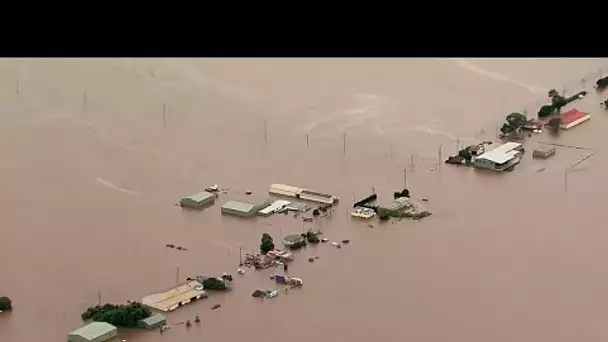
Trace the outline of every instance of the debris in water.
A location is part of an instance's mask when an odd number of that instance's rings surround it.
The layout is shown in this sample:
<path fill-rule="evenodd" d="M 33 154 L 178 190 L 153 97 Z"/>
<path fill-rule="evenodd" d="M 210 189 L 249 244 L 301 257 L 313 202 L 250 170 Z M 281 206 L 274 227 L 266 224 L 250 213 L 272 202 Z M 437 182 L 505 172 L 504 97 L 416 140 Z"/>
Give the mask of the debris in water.
<path fill-rule="evenodd" d="M 327 238 L 322 238 L 321 241 L 322 243 L 326 243 L 330 240 Z"/>
<path fill-rule="evenodd" d="M 368 224 L 369 229 L 370 228 L 374 228 L 374 225 L 370 224 Z"/>
<path fill-rule="evenodd" d="M 208 187 L 205 190 L 209 192 L 217 192 L 219 190 L 219 186 L 216 184 L 213 185 Z"/>
<path fill-rule="evenodd" d="M 540 172 L 541 172 L 545 171 L 545 167 L 541 168 L 535 171 Z"/>
<path fill-rule="evenodd" d="M 197 313 L 195 317 L 195 323 L 199 324 L 201 320 L 200 321 L 200 317 L 198 313 Z"/>
<path fill-rule="evenodd" d="M 248 190 L 244 193 L 247 195 L 251 195 L 252 193 L 252 191 L 250 190 Z"/>
<path fill-rule="evenodd" d="M 421 200 L 424 202 L 428 202 L 428 198 L 422 198 Z"/>
<path fill-rule="evenodd" d="M 211 309 L 212 310 L 214 310 L 219 308 L 222 306 L 219 304 L 214 305 Z"/>
<path fill-rule="evenodd" d="M 346 244 L 350 243 L 350 240 L 346 239 L 344 240 L 342 240 L 343 245 L 344 244 Z"/>
<path fill-rule="evenodd" d="M 243 274 L 245 273 L 245 270 L 240 268 L 238 270 L 237 268 L 237 273 L 242 275 Z"/>
<path fill-rule="evenodd" d="M 311 257 L 307 260 L 311 263 L 314 262 L 315 258 L 313 257 Z"/>
<path fill-rule="evenodd" d="M 190 320 L 187 320 L 186 323 L 186 327 L 188 327 L 188 328 L 192 326 L 190 325 L 192 325 Z"/>
<path fill-rule="evenodd" d="M 315 256 L 315 259 L 319 259 L 319 256 Z"/>
<path fill-rule="evenodd" d="M 331 242 L 332 246 L 336 247 L 340 245 L 338 242 L 332 242 L 332 244 Z"/>

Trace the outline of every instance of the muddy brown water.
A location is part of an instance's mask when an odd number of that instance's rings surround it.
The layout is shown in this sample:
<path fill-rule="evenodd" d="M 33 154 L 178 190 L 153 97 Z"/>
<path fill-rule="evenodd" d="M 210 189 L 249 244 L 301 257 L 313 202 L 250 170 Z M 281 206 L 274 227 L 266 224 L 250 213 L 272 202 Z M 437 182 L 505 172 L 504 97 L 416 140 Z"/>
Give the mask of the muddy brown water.
<path fill-rule="evenodd" d="M 529 152 L 514 173 L 495 174 L 436 163 L 441 144 L 444 159 L 460 145 L 479 139 L 491 139 L 507 113 L 528 109 L 532 115 L 553 87 L 570 93 L 591 85 L 602 68 L 608 72 L 608 59 L 459 60 L 455 59 L 271 59 L 211 60 L 171 59 L 45 60 L 0 60 L 0 272 L 0 294 L 13 298 L 15 311 L 0 315 L 0 340 L 8 342 L 64 341 L 68 332 L 81 326 L 80 312 L 97 302 L 97 292 L 109 303 L 133 300 L 175 284 L 178 265 L 181 276 L 233 272 L 236 277 L 233 293 L 213 296 L 168 314 L 170 324 L 200 315 L 203 323 L 188 330 L 180 325 L 161 336 L 157 331 L 120 333 L 127 341 L 197 341 L 219 337 L 229 341 L 288 337 L 292 342 L 319 339 L 338 341 L 605 341 L 608 335 L 605 323 L 608 318 L 608 234 L 603 223 L 608 217 L 604 202 L 608 160 L 603 143 L 608 121 L 596 92 L 571 106 L 593 113 L 592 120 L 554 139 L 543 134 L 529 138 L 525 145 L 531 150 L 539 140 L 591 147 L 598 153 L 569 174 L 567 192 L 564 186 L 564 168 L 585 155 L 584 151 L 558 148 L 556 156 L 546 161 L 532 160 Z M 351 239 L 341 250 L 326 244 L 302 250 L 288 272 L 305 280 L 304 288 L 263 302 L 250 297 L 254 289 L 274 287 L 266 271 L 236 275 L 240 249 L 254 251 L 264 231 L 276 237 L 310 228 L 321 228 L 331 240 Z M 270 183 L 286 183 L 339 195 L 342 201 L 331 218 L 305 225 L 291 216 L 245 219 L 221 216 L 219 207 L 228 199 L 263 201 Z M 375 189 L 383 201 L 404 184 L 404 170 L 413 198 L 429 198 L 424 205 L 435 214 L 425 220 L 382 224 L 353 221 L 346 215 L 354 197 L 361 199 Z M 230 190 L 203 212 L 184 212 L 173 205 L 179 197 L 216 183 Z M 167 242 L 189 248 L 185 253 L 165 248 Z M 314 263 L 307 262 L 308 256 L 320 256 Z"/>

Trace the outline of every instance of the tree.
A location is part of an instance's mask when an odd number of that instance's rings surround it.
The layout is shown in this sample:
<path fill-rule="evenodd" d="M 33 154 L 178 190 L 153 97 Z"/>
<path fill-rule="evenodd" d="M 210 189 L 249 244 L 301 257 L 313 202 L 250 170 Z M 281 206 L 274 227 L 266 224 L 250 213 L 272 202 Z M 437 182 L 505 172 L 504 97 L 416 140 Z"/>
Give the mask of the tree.
<path fill-rule="evenodd" d="M 226 290 L 226 286 L 225 282 L 219 279 L 214 277 L 210 277 L 210 278 L 205 279 L 202 284 L 203 284 L 203 288 L 206 290 L 211 290 L 222 291 Z"/>
<path fill-rule="evenodd" d="M 147 318 L 151 316 L 151 311 L 141 303 L 133 302 L 127 305 L 122 305 L 106 304 L 102 306 L 96 306 L 90 307 L 80 315 L 83 320 L 91 320 L 101 322 L 106 322 L 118 327 L 129 328 L 133 328 L 137 327 L 138 321 Z"/>
<path fill-rule="evenodd" d="M 264 233 L 261 238 L 260 251 L 264 254 L 268 253 L 270 251 L 274 250 L 275 246 L 273 240 L 273 239 L 269 234 L 265 233 Z"/>
<path fill-rule="evenodd" d="M 560 127 L 561 123 L 561 118 L 557 117 L 556 117 L 549 120 L 548 125 L 551 133 L 555 134 L 559 134 Z"/>
<path fill-rule="evenodd" d="M 514 112 L 506 116 L 506 122 L 501 128 L 501 132 L 504 134 L 509 134 L 516 131 L 527 124 L 527 117 L 520 113 Z"/>
<path fill-rule="evenodd" d="M 12 301 L 7 297 L 0 297 L 0 309 L 1 311 L 10 310 L 12 309 Z"/>
<path fill-rule="evenodd" d="M 315 244 L 319 243 L 320 241 L 320 240 L 316 234 L 311 231 L 308 231 L 304 234 L 303 234 L 306 239 L 308 243 Z"/>
<path fill-rule="evenodd" d="M 556 113 L 557 110 L 556 109 L 553 105 L 543 105 L 538 112 L 538 117 L 546 117 Z"/>

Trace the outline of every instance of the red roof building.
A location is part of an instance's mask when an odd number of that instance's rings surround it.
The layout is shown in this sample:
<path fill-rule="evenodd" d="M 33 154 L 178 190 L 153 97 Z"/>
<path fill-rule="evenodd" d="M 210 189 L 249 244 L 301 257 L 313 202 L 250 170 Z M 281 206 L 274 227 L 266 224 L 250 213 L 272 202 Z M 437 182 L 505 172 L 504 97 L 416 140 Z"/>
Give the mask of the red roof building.
<path fill-rule="evenodd" d="M 578 125 L 590 119 L 591 117 L 589 113 L 585 113 L 580 111 L 576 109 L 572 109 L 566 112 L 560 114 L 561 119 L 561 123 L 560 127 L 563 129 L 569 129 Z"/>

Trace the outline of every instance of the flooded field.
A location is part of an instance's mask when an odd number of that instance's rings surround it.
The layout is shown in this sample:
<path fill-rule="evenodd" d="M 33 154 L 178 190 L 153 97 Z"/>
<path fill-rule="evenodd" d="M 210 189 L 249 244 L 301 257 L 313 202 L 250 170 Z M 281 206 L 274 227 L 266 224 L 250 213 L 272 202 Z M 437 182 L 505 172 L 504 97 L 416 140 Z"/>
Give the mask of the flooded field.
<path fill-rule="evenodd" d="M 10 60 L 0 60 L 0 294 L 10 296 L 16 309 L 0 316 L 1 342 L 65 341 L 68 332 L 81 326 L 80 313 L 99 299 L 120 304 L 175 285 L 178 266 L 181 278 L 198 274 L 235 273 L 241 247 L 245 252 L 258 249 L 260 235 L 266 231 L 276 238 L 310 228 L 320 228 L 330 240 L 351 239 L 351 243 L 338 250 L 328 245 L 308 246 L 288 270 L 305 281 L 304 288 L 263 302 L 250 298 L 254 289 L 272 287 L 269 270 L 236 276 L 233 293 L 216 295 L 168 314 L 169 323 L 201 316 L 201 326 L 177 327 L 162 335 L 157 331 L 120 333 L 127 341 L 197 341 L 220 338 L 230 341 L 288 338 L 291 342 L 318 340 L 347 341 L 414 341 L 419 342 L 606 341 L 608 309 L 608 233 L 603 224 L 608 218 L 602 199 L 608 176 L 605 148 L 608 114 L 598 104 L 608 96 L 590 90 L 602 69 L 608 72 L 608 59 L 503 59 L 481 60 L 441 59 L 207 59 Z M 444 164 L 437 159 L 440 147 L 444 158 L 456 151 L 456 145 L 494 138 L 507 113 L 526 110 L 532 118 L 552 87 L 572 94 L 586 87 L 591 94 L 569 106 L 593 113 L 592 120 L 553 139 L 544 133 L 528 139 L 525 146 L 531 150 L 539 140 L 594 148 L 597 154 L 569 174 L 565 188 L 565 169 L 585 155 L 585 151 L 558 148 L 554 158 L 538 162 L 528 153 L 514 172 L 495 174 Z M 246 220 L 220 215 L 220 207 L 227 199 L 264 201 L 271 183 L 286 183 L 339 195 L 342 200 L 332 218 L 305 225 L 290 215 Z M 381 224 L 353 221 L 348 216 L 353 197 L 362 198 L 374 190 L 387 201 L 405 182 L 415 198 L 428 197 L 427 207 L 434 215 L 423 220 Z M 216 183 L 230 190 L 203 212 L 185 212 L 174 205 L 180 197 Z M 164 247 L 170 243 L 189 248 L 181 252 Z M 305 260 L 310 256 L 320 256 L 313 264 Z"/>

